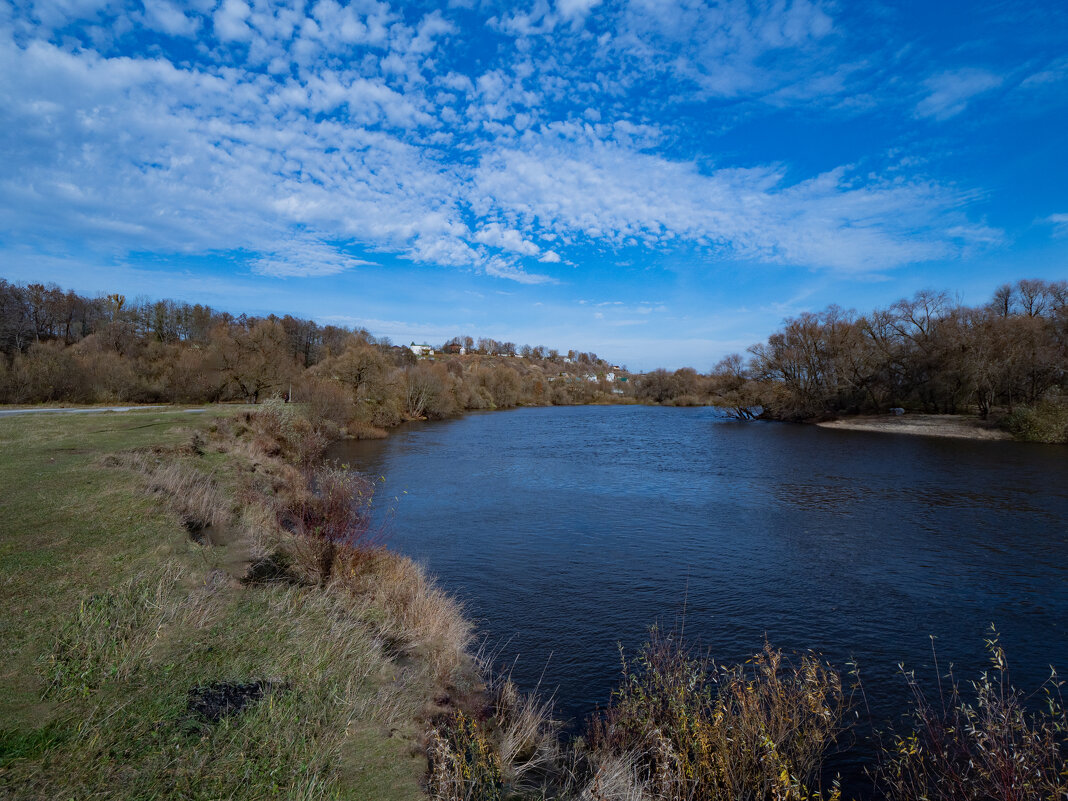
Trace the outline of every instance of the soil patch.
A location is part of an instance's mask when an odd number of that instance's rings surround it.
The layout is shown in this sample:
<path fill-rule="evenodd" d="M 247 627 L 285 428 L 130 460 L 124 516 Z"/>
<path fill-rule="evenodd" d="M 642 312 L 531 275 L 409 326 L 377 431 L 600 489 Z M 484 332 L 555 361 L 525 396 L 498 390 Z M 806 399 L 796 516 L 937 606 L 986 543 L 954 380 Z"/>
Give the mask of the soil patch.
<path fill-rule="evenodd" d="M 263 680 L 255 680 L 247 682 L 222 681 L 196 687 L 190 690 L 186 710 L 211 723 L 217 723 L 223 718 L 240 712 L 250 705 L 260 701 L 267 693 L 288 690 L 288 683 Z"/>

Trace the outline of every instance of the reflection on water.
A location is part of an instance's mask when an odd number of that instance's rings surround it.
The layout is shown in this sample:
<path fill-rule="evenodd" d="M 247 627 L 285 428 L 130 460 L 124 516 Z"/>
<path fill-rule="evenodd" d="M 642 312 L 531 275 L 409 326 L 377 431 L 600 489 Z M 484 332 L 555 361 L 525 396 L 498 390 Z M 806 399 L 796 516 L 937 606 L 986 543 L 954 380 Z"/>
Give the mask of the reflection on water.
<path fill-rule="evenodd" d="M 743 659 L 769 640 L 780 647 L 817 649 L 841 666 L 852 657 L 860 663 L 873 713 L 880 721 L 900 716 L 906 693 L 895 668 L 900 661 L 933 681 L 930 636 L 936 637 L 940 660 L 966 678 L 984 665 L 983 639 L 993 621 L 1001 631 L 1018 684 L 1033 688 L 1046 677 L 1050 663 L 1068 668 L 1068 452 L 1059 447 L 910 437 L 725 420 L 716 410 L 631 407 L 567 407 L 480 414 L 449 422 L 408 426 L 386 440 L 343 444 L 332 454 L 386 480 L 379 497 L 400 498 L 391 525 L 391 546 L 423 562 L 466 606 L 521 685 L 557 688 L 557 711 L 579 721 L 606 700 L 618 677 L 618 644 L 635 649 L 653 622 L 674 626 L 685 606 L 685 633 L 721 661 Z"/>

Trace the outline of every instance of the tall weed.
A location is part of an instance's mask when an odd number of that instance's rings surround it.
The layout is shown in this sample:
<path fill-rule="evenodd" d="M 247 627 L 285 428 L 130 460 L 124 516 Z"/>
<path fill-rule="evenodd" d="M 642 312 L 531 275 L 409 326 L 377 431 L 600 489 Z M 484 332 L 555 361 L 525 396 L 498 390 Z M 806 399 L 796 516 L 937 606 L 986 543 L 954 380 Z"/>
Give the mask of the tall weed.
<path fill-rule="evenodd" d="M 894 737 L 886 752 L 876 777 L 885 797 L 891 801 L 926 799 L 930 801 L 1023 801 L 1027 799 L 1068 799 L 1068 718 L 1061 693 L 1062 684 L 1054 671 L 1045 685 L 1039 711 L 1029 711 L 1029 698 L 1011 684 L 1006 657 L 995 633 L 987 642 L 991 667 L 962 689 L 950 673 L 948 691 L 939 679 L 939 699 L 929 699 L 911 671 L 904 674 L 913 698 L 913 731 Z"/>
<path fill-rule="evenodd" d="M 838 735 L 846 702 L 838 674 L 815 655 L 808 652 L 793 660 L 769 645 L 745 664 L 727 668 L 689 654 L 677 640 L 653 629 L 650 640 L 631 665 L 623 658 L 623 679 L 607 711 L 594 723 L 591 734 L 594 764 L 606 757 L 616 761 L 625 755 L 640 755 L 639 774 L 653 797 L 676 799 L 805 799 L 822 797 L 812 783 L 817 780 L 823 756 Z"/>

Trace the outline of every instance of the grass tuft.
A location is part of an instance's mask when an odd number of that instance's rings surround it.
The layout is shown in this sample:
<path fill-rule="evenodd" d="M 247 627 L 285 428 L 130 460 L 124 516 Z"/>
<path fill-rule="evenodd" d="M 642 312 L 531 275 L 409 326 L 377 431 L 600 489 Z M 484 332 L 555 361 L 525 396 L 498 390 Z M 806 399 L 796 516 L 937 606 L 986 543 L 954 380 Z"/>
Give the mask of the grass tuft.
<path fill-rule="evenodd" d="M 60 633 L 49 656 L 47 669 L 50 681 L 50 691 L 62 696 L 74 694 L 87 695 L 107 681 L 126 677 L 140 666 L 144 656 L 167 617 L 171 608 L 167 596 L 171 594 L 177 577 L 170 572 L 155 581 L 140 577 L 128 581 L 111 591 L 95 594 L 84 600 Z"/>

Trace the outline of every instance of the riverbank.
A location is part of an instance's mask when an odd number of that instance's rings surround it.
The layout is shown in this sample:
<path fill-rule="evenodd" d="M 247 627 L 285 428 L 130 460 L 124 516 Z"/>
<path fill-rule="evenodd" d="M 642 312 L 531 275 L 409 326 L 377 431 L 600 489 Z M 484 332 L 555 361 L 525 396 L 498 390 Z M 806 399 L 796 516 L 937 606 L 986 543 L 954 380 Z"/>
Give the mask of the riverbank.
<path fill-rule="evenodd" d="M 901 415 L 865 415 L 815 423 L 822 428 L 922 436 L 982 440 L 1013 440 L 1012 435 L 990 422 L 976 416 L 960 415 L 905 414 Z"/>
<path fill-rule="evenodd" d="M 397 801 L 424 798 L 428 722 L 481 690 L 479 671 L 468 650 L 471 629 L 457 605 L 407 559 L 373 547 L 373 535 L 345 510 L 358 481 L 318 471 L 314 491 L 308 482 L 322 434 L 291 410 L 276 406 L 251 413 L 216 408 L 192 417 L 153 409 L 113 415 L 26 415 L 0 420 L 0 506 L 5 534 L 0 550 L 0 797 L 5 798 L 369 798 Z M 338 541 L 319 536 L 330 525 Z M 322 487 L 338 480 L 333 496 Z"/>

